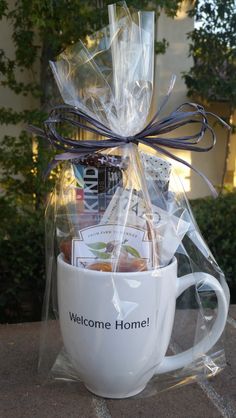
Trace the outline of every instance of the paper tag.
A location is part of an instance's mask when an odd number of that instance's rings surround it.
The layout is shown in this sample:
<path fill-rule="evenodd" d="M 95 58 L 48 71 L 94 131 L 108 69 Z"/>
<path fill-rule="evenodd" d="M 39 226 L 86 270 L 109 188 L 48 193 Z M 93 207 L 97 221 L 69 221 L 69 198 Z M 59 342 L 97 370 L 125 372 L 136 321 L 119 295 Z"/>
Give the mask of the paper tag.
<path fill-rule="evenodd" d="M 184 220 L 184 210 L 181 216 L 177 216 L 154 205 L 151 208 L 151 213 L 148 217 L 152 221 L 147 221 L 147 209 L 144 199 L 136 192 L 128 190 L 122 188 L 118 188 L 102 218 L 99 225 L 95 225 L 78 231 L 78 238 L 72 240 L 72 265 L 87 267 L 88 264 L 97 260 L 104 261 L 114 261 L 122 249 L 128 250 L 128 256 L 146 259 L 150 266 L 154 263 L 154 251 L 158 251 L 158 259 L 162 266 L 168 264 L 172 259 L 184 236 L 189 229 L 190 223 Z M 154 228 L 155 234 L 150 234 L 150 228 Z M 117 255 L 113 247 L 117 245 Z"/>
<path fill-rule="evenodd" d="M 112 224 L 100 225 L 102 224 L 79 230 L 78 237 L 72 240 L 72 264 L 76 266 L 84 267 L 96 261 L 102 261 L 113 262 L 117 259 L 121 252 L 126 252 L 128 257 L 131 259 L 135 258 L 144 259 L 149 263 L 151 262 L 152 254 L 152 250 L 150 241 L 148 241 L 145 231 L 141 229 L 132 227 L 125 227 L 122 225 Z"/>
<path fill-rule="evenodd" d="M 152 237 L 153 240 L 154 235 L 158 245 L 158 255 L 161 265 L 165 265 L 169 263 L 173 257 L 184 236 L 190 227 L 190 223 L 184 220 L 185 209 L 180 217 L 176 216 L 172 213 L 164 210 L 152 204 L 151 209 L 151 213 L 148 218 L 152 219 L 149 223 L 149 227 L 155 228 L 155 233 Z M 130 226 L 134 226 L 148 230 L 147 215 L 147 210 L 144 199 L 136 193 L 120 188 L 118 188 L 114 196 L 102 218 L 101 223 L 116 223 L 125 224 Z M 153 241 L 152 246 L 156 245 Z"/>
<path fill-rule="evenodd" d="M 125 224 L 130 226 L 134 226 L 142 228 L 147 229 L 147 225 L 146 216 L 147 209 L 144 200 L 136 193 L 129 190 L 118 187 L 112 199 L 103 216 L 101 220 L 101 224 L 112 223 Z"/>

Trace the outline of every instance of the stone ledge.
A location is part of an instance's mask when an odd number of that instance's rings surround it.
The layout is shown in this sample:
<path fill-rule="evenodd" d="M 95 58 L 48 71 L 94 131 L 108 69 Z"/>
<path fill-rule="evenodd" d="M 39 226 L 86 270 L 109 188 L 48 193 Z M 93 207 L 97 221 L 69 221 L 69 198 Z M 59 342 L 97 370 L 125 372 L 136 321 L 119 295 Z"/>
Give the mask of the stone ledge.
<path fill-rule="evenodd" d="M 48 418 L 60 417 L 73 418 L 141 418 L 201 418 L 236 417 L 236 358 L 234 349 L 236 332 L 236 304 L 230 307 L 230 317 L 226 327 L 225 344 L 227 363 L 226 369 L 220 374 L 202 385 L 194 384 L 161 393 L 155 396 L 143 399 L 111 400 L 105 400 L 92 395 L 79 383 L 57 382 L 43 384 L 39 383 L 37 372 L 37 365 L 40 327 L 40 323 L 31 323 L 11 325 L 0 325 L 0 358 L 1 363 L 0 386 L 0 416 L 4 418 Z"/>

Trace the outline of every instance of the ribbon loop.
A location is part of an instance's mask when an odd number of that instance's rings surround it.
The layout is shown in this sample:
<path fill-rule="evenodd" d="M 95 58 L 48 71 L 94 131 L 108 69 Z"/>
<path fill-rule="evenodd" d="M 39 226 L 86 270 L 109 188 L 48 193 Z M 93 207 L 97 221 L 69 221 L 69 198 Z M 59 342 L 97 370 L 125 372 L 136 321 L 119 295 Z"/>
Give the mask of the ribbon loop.
<path fill-rule="evenodd" d="M 44 124 L 44 130 L 30 125 L 29 130 L 38 136 L 45 138 L 50 142 L 53 147 L 64 152 L 55 156 L 54 160 L 51 164 L 48 171 L 60 161 L 78 159 L 88 153 L 92 153 L 102 151 L 108 148 L 114 148 L 129 143 L 133 143 L 137 145 L 141 143 L 168 157 L 185 165 L 193 170 L 197 173 L 205 180 L 213 195 L 217 196 L 217 193 L 213 186 L 206 176 L 191 165 L 166 149 L 167 148 L 178 150 L 187 150 L 197 152 L 208 152 L 215 146 L 216 140 L 215 133 L 208 121 L 208 115 L 213 117 L 225 127 L 230 128 L 223 119 L 212 113 L 206 111 L 201 105 L 189 102 L 182 104 L 168 116 L 158 119 L 160 112 L 166 104 L 173 88 L 173 81 L 171 80 L 170 87 L 163 101 L 155 115 L 142 131 L 130 137 L 123 137 L 115 133 L 108 127 L 99 121 L 75 107 L 67 105 L 60 105 L 53 108 L 48 118 Z M 76 128 L 96 134 L 106 138 L 102 140 L 85 140 L 79 141 L 72 138 L 65 137 L 60 134 L 57 129 L 57 124 L 66 123 Z M 193 134 L 185 136 L 178 136 L 165 137 L 165 135 L 174 132 L 180 128 L 194 125 L 198 127 L 197 132 Z M 210 143 L 207 147 L 199 145 L 207 132 L 210 134 L 209 139 Z"/>

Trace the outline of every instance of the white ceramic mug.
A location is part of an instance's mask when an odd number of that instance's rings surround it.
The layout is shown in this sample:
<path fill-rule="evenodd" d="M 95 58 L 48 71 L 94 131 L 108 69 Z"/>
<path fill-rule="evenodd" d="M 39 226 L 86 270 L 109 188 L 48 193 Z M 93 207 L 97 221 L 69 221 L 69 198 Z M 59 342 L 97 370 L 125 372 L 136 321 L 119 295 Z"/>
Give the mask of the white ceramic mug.
<path fill-rule="evenodd" d="M 142 391 L 153 375 L 181 368 L 189 364 L 197 357 L 207 352 L 216 342 L 223 332 L 227 318 L 228 304 L 225 294 L 219 282 L 211 275 L 204 273 L 195 273 L 177 278 L 177 262 L 175 258 L 169 266 L 153 271 L 126 273 L 116 273 L 102 272 L 75 267 L 63 261 L 63 256 L 59 254 L 57 267 L 58 271 L 58 298 L 60 326 L 65 347 L 73 365 L 79 374 L 86 387 L 92 392 L 103 397 L 122 398 L 132 396 Z M 165 356 L 170 341 L 174 320 L 176 304 L 176 298 L 185 290 L 193 285 L 198 285 L 203 283 L 215 291 L 218 303 L 217 316 L 210 333 L 193 347 L 179 354 L 169 356 Z"/>

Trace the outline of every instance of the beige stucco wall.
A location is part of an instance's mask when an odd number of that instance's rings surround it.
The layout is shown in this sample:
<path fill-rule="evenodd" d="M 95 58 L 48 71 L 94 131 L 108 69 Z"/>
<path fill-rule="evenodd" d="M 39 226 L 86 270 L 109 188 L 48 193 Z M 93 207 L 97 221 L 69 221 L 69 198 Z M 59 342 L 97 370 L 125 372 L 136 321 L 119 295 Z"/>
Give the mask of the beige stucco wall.
<path fill-rule="evenodd" d="M 235 132 L 231 134 L 231 135 L 229 147 L 229 152 L 227 164 L 227 176 L 226 174 L 225 182 L 236 187 L 236 132 Z M 234 126 L 236 126 L 236 110 L 232 116 L 231 121 Z"/>
<path fill-rule="evenodd" d="M 38 103 L 30 96 L 24 96 L 21 94 L 16 94 L 11 90 L 9 88 L 0 86 L 0 107 L 11 108 L 15 111 L 19 112 L 28 109 L 34 108 Z M 14 59 L 15 50 L 13 42 L 11 37 L 13 29 L 10 23 L 7 19 L 3 18 L 0 22 L 0 49 L 2 49 L 6 52 L 9 59 Z M 0 139 L 5 135 L 17 135 L 22 129 L 23 125 L 16 126 L 14 125 L 0 125 Z M 32 71 L 25 71 L 17 73 L 17 81 L 21 81 L 27 83 L 35 81 L 35 74 L 32 73 Z M 8 1 L 9 7 L 14 4 L 13 0 Z"/>
<path fill-rule="evenodd" d="M 168 88 L 168 83 L 172 74 L 176 74 L 177 78 L 174 90 L 168 105 L 166 108 L 166 112 L 173 110 L 182 103 L 193 100 L 186 96 L 186 87 L 182 76 L 182 72 L 187 71 L 192 65 L 192 60 L 188 56 L 189 47 L 188 42 L 187 35 L 194 27 L 194 21 L 187 16 L 186 10 L 183 9 L 174 20 L 163 14 L 158 21 L 157 34 L 158 39 L 166 38 L 169 43 L 169 46 L 165 54 L 157 56 L 156 75 L 157 95 L 160 99 Z M 227 131 L 218 125 L 214 125 L 217 138 L 217 143 L 214 149 L 207 153 L 180 152 L 176 151 L 176 155 L 186 160 L 206 175 L 215 186 L 221 185 L 227 135 Z M 177 164 L 176 169 L 181 175 L 189 198 L 195 198 L 205 196 L 210 194 L 209 189 L 202 179 L 191 170 L 182 165 Z M 216 110 L 218 114 L 223 116 L 225 112 L 224 107 L 218 107 Z M 189 132 L 194 132 L 190 127 Z"/>
<path fill-rule="evenodd" d="M 165 113 L 169 112 L 179 105 L 189 99 L 186 96 L 186 87 L 181 75 L 182 72 L 188 70 L 192 64 L 191 60 L 188 56 L 188 46 L 187 33 L 193 29 L 193 20 L 188 17 L 184 8 L 174 20 L 162 14 L 157 23 L 157 39 L 166 38 L 169 44 L 166 54 L 157 56 L 156 63 L 156 78 L 155 97 L 158 102 L 167 90 L 169 81 L 172 74 L 176 74 L 177 78 L 175 88 L 168 105 L 166 106 Z M 201 154 L 185 152 L 176 152 L 180 157 L 185 159 L 208 176 L 214 185 L 219 185 L 221 181 L 224 161 L 226 142 L 226 131 L 220 127 L 216 125 L 217 144 L 214 150 L 208 153 Z M 209 190 L 200 177 L 190 170 L 182 165 L 177 165 L 177 171 L 181 174 L 187 193 L 190 198 L 195 198 L 207 195 L 209 194 Z M 17 111 L 33 108 L 38 103 L 30 97 L 15 94 L 7 88 L 0 87 L 0 106 L 11 107 Z M 7 21 L 3 19 L 0 23 L 0 47 L 8 51 L 9 58 L 14 58 L 14 46 L 11 39 L 11 33 L 12 29 Z M 0 138 L 5 134 L 10 135 L 15 135 L 21 130 L 22 126 L 3 126 L 0 126 Z M 35 76 L 30 72 L 17 74 L 22 81 L 32 81 Z M 231 147 L 230 162 L 230 167 L 235 167 L 235 160 L 236 150 L 235 144 Z M 222 109 L 218 109 L 220 114 Z"/>

